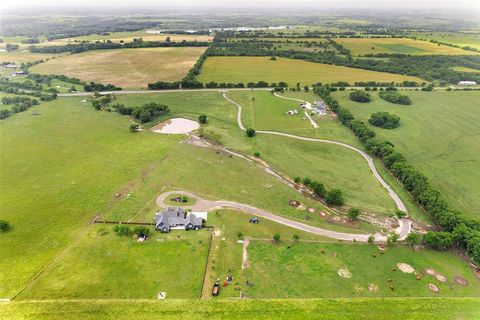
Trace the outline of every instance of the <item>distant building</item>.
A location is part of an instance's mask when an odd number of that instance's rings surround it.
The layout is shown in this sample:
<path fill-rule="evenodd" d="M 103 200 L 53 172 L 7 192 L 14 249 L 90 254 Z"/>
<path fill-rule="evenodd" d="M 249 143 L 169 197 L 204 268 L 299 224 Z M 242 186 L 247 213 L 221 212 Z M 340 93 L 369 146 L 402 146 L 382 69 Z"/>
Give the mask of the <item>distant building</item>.
<path fill-rule="evenodd" d="M 478 84 L 474 81 L 460 81 L 459 80 L 458 85 L 465 86 L 471 86 L 476 85 Z"/>
<path fill-rule="evenodd" d="M 325 115 L 326 113 L 326 105 L 322 102 L 324 101 L 316 101 L 314 102 L 315 106 L 312 110 L 312 113 L 319 115 Z"/>
<path fill-rule="evenodd" d="M 155 216 L 155 229 L 162 232 L 169 232 L 173 228 L 183 228 L 186 230 L 197 230 L 202 228 L 203 222 L 203 218 L 199 217 L 192 213 L 188 213 L 180 207 L 174 208 L 169 207 L 165 210 L 161 212 L 157 212 Z"/>
<path fill-rule="evenodd" d="M 15 64 L 7 64 L 2 67 L 6 68 L 20 68 L 20 66 Z"/>

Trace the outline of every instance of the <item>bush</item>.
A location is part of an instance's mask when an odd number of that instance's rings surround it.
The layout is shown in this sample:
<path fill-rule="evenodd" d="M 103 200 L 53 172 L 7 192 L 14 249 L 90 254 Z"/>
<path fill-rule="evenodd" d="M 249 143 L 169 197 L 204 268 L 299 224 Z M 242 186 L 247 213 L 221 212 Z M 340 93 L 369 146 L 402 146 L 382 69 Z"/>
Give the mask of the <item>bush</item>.
<path fill-rule="evenodd" d="M 386 129 L 393 129 L 399 126 L 400 124 L 400 119 L 397 115 L 390 114 L 387 112 L 375 112 L 377 113 L 373 113 L 368 121 L 372 125 Z"/>
<path fill-rule="evenodd" d="M 339 206 L 343 205 L 345 201 L 344 200 L 343 193 L 341 190 L 337 189 L 331 189 L 331 190 L 327 192 L 326 199 L 327 204 L 332 205 Z"/>
<path fill-rule="evenodd" d="M 148 227 L 144 226 L 138 226 L 134 229 L 133 233 L 139 236 L 148 236 L 150 231 L 150 229 Z"/>
<path fill-rule="evenodd" d="M 11 228 L 11 226 L 9 222 L 4 220 L 0 220 L 0 232 L 6 232 L 10 230 Z"/>
<path fill-rule="evenodd" d="M 203 114 L 199 116 L 198 119 L 199 123 L 202 124 L 206 124 L 207 120 L 207 116 Z"/>
<path fill-rule="evenodd" d="M 400 236 L 395 232 L 391 232 L 387 237 L 387 246 L 391 246 L 395 245 L 398 241 Z"/>
<path fill-rule="evenodd" d="M 412 102 L 411 99 L 407 96 L 399 93 L 395 91 L 385 91 L 379 93 L 379 96 L 386 101 L 397 104 L 405 105 L 409 105 L 413 103 Z"/>
<path fill-rule="evenodd" d="M 398 219 L 402 219 L 403 218 L 407 215 L 406 212 L 405 212 L 401 210 L 396 210 L 394 214 L 395 214 L 395 215 Z"/>
<path fill-rule="evenodd" d="M 298 177 L 294 177 L 294 182 L 298 184 L 299 183 L 301 182 L 301 178 L 297 176 Z"/>
<path fill-rule="evenodd" d="M 252 128 L 248 128 L 247 130 L 246 128 L 246 133 L 247 137 L 254 137 L 256 133 L 256 131 Z"/>
<path fill-rule="evenodd" d="M 131 235 L 131 231 L 129 227 L 128 226 L 120 225 L 116 225 L 113 230 L 114 230 L 115 233 L 120 236 L 129 236 Z"/>
<path fill-rule="evenodd" d="M 427 232 L 424 237 L 423 240 L 424 244 L 429 247 L 439 250 L 445 250 L 449 248 L 453 245 L 453 239 L 454 241 L 452 234 L 449 232 Z"/>
<path fill-rule="evenodd" d="M 411 232 L 407 235 L 406 239 L 406 243 L 410 246 L 412 247 L 420 243 L 420 236 L 418 234 Z"/>
<path fill-rule="evenodd" d="M 359 218 L 360 213 L 360 209 L 356 208 L 350 208 L 347 214 L 349 218 L 353 221 L 353 220 L 357 220 L 358 216 Z"/>
<path fill-rule="evenodd" d="M 143 123 L 151 121 L 156 117 L 168 114 L 170 110 L 168 106 L 158 103 L 159 104 L 153 102 L 146 104 L 145 104 L 141 107 L 137 108 L 132 111 L 132 116 L 133 116 L 137 119 L 138 119 Z"/>
<path fill-rule="evenodd" d="M 139 128 L 139 124 L 135 123 L 131 123 L 133 124 L 130 124 L 129 128 L 131 132 L 137 132 L 137 131 Z"/>
<path fill-rule="evenodd" d="M 350 98 L 353 102 L 354 101 L 362 103 L 366 103 L 371 101 L 371 96 L 368 92 L 356 90 L 350 93 Z"/>
<path fill-rule="evenodd" d="M 273 240 L 276 242 L 279 242 L 281 237 L 279 233 L 275 233 L 273 236 Z"/>
<path fill-rule="evenodd" d="M 259 158 L 261 157 L 259 156 L 261 156 L 259 152 L 254 152 L 254 157 Z"/>

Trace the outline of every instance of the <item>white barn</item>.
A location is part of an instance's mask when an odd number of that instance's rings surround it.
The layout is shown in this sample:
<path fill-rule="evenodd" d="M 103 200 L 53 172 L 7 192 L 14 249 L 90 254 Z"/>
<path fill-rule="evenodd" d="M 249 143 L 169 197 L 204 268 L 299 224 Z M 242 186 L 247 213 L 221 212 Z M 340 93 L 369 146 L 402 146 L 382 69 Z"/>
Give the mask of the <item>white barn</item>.
<path fill-rule="evenodd" d="M 458 85 L 463 86 L 473 86 L 478 84 L 474 81 L 460 81 L 459 80 Z"/>

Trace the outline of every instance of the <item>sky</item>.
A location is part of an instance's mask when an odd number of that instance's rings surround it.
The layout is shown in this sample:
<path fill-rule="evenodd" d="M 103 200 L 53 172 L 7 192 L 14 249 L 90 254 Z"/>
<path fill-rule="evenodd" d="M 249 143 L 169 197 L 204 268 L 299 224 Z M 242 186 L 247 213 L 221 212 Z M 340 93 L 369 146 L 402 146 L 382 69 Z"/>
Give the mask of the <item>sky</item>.
<path fill-rule="evenodd" d="M 214 8 L 228 8 L 269 7 L 273 8 L 290 7 L 299 9 L 304 8 L 396 8 L 432 8 L 447 7 L 459 9 L 465 9 L 474 10 L 480 13 L 480 0 L 401 0 L 292 0 L 244 0 L 240 1 L 222 0 L 138 0 L 123 1 L 115 0 L 10 0 L 0 0 L 0 9 L 33 8 L 38 7 L 45 8 L 50 7 L 63 8 L 86 7 L 94 9 L 95 8 L 112 6 L 117 8 L 124 7 L 148 7 L 186 9 L 193 7 Z"/>

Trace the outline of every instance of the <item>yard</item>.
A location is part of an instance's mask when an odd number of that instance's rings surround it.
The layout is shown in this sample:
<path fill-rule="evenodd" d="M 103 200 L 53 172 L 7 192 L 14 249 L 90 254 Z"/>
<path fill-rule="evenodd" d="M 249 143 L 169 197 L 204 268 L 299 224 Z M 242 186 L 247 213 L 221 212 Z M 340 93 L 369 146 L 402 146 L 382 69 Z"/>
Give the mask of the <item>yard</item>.
<path fill-rule="evenodd" d="M 345 67 L 283 58 L 278 58 L 274 61 L 267 57 L 210 57 L 205 61 L 198 79 L 199 81 L 206 82 L 214 81 L 219 82 L 228 82 L 235 83 L 242 82 L 246 83 L 251 82 L 265 81 L 269 83 L 277 83 L 281 81 L 287 82 L 291 86 L 295 86 L 298 81 L 302 86 L 309 85 L 319 82 L 326 83 L 332 83 L 340 81 L 345 81 L 351 83 L 358 81 L 399 82 L 406 80 L 416 81 L 420 83 L 425 81 L 415 77 Z"/>
<path fill-rule="evenodd" d="M 477 215 L 477 209 L 480 205 L 480 173 L 477 162 L 480 155 L 480 147 L 478 141 L 480 133 L 478 124 L 480 120 L 478 110 L 478 100 L 480 96 L 478 92 L 421 92 L 405 91 L 413 103 L 409 106 L 401 106 L 384 101 L 373 93 L 373 102 L 362 104 L 353 102 L 348 97 L 349 92 L 338 93 L 334 95 L 339 101 L 341 105 L 349 109 L 357 119 L 367 122 L 372 113 L 380 111 L 387 111 L 397 115 L 401 118 L 399 127 L 393 130 L 386 130 L 370 127 L 376 132 L 378 137 L 393 142 L 396 147 L 414 166 L 422 171 L 429 179 L 434 188 L 440 191 L 453 207 L 473 216 Z"/>
<path fill-rule="evenodd" d="M 160 81 L 176 81 L 181 79 L 196 62 L 199 56 L 204 52 L 206 48 L 190 47 L 178 47 L 176 48 L 148 48 L 126 49 L 98 50 L 65 56 L 32 67 L 30 72 L 48 74 L 63 74 L 72 77 L 76 77 L 82 80 L 113 84 L 124 88 L 135 89 L 146 88 L 149 83 Z"/>

